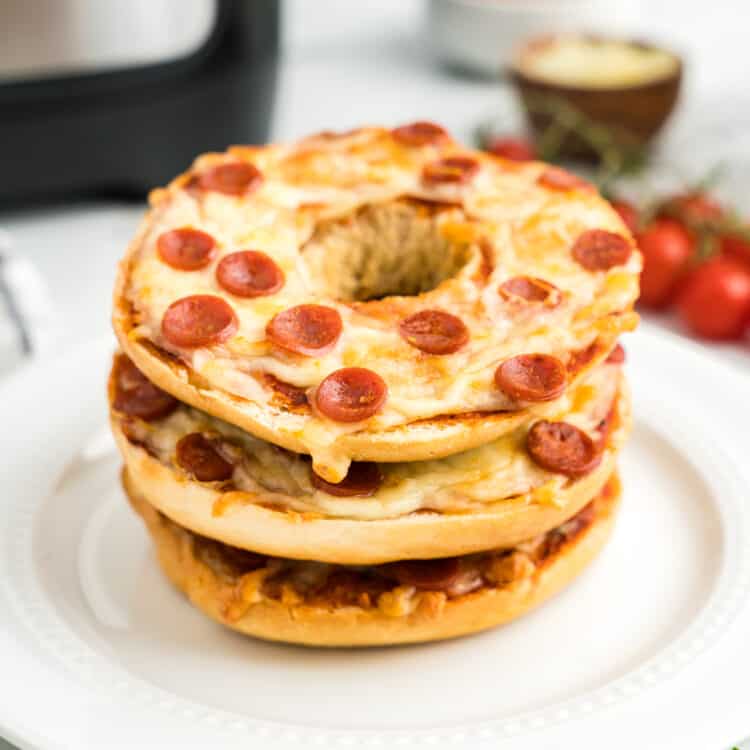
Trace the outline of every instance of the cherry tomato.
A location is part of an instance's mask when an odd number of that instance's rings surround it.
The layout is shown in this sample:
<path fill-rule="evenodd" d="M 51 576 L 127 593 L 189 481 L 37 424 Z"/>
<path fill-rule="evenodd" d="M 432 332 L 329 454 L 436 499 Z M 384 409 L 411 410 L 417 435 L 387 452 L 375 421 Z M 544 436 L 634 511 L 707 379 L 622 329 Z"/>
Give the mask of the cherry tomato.
<path fill-rule="evenodd" d="M 721 251 L 725 256 L 730 257 L 736 260 L 744 263 L 750 267 L 750 240 L 737 235 L 725 235 L 720 238 L 720 245 Z"/>
<path fill-rule="evenodd" d="M 695 243 L 690 234 L 681 223 L 673 219 L 662 218 L 655 220 L 636 237 L 643 257 L 643 270 L 641 274 L 641 287 L 640 302 L 646 306 L 656 308 L 665 306 L 672 300 L 680 282 L 684 277 L 688 269 L 690 261 L 694 253 Z"/>
<path fill-rule="evenodd" d="M 715 257 L 699 266 L 691 273 L 679 295 L 677 306 L 679 314 L 689 330 L 699 336 L 712 339 L 730 339 L 739 338 L 750 321 L 750 270 L 745 266 L 729 258 Z"/>
<path fill-rule="evenodd" d="M 529 140 L 518 137 L 497 137 L 490 140 L 490 141 L 485 149 L 491 153 L 509 160 L 522 162 L 523 161 L 531 161 L 537 158 L 535 146 Z"/>
<path fill-rule="evenodd" d="M 616 199 L 610 202 L 612 206 L 619 215 L 625 224 L 633 234 L 637 231 L 639 223 L 639 214 L 637 209 L 630 201 Z"/>
<path fill-rule="evenodd" d="M 718 202 L 701 192 L 694 192 L 676 196 L 665 202 L 665 212 L 689 225 L 697 225 L 706 224 L 721 219 L 724 214 L 724 210 Z"/>

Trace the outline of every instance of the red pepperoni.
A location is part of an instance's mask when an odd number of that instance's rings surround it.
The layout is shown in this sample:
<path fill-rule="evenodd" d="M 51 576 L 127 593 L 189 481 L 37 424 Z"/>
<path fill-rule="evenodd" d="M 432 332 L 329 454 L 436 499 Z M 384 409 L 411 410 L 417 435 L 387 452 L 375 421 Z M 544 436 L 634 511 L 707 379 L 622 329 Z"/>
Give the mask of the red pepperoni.
<path fill-rule="evenodd" d="M 631 256 L 632 248 L 630 244 L 622 235 L 604 230 L 598 229 L 592 229 L 582 233 L 573 245 L 572 254 L 575 260 L 585 269 L 591 271 L 606 271 L 616 266 L 625 264 Z"/>
<path fill-rule="evenodd" d="M 162 320 L 162 333 L 166 340 L 178 347 L 192 348 L 219 344 L 231 338 L 237 331 L 238 321 L 234 311 L 226 301 L 218 297 L 210 295 L 193 295 L 176 301 L 169 306 Z"/>
<path fill-rule="evenodd" d="M 572 478 L 578 478 L 592 471 L 601 462 L 601 454 L 594 442 L 587 434 L 575 426 L 565 422 L 553 422 L 542 420 L 535 423 L 527 435 L 526 447 L 531 458 L 540 466 L 549 471 L 562 474 Z"/>
<path fill-rule="evenodd" d="M 354 462 L 350 465 L 347 475 L 341 482 L 336 484 L 328 482 L 311 470 L 311 480 L 314 487 L 328 494 L 339 497 L 348 497 L 352 496 L 369 497 L 376 493 L 383 481 L 383 475 L 377 463 L 371 462 Z"/>
<path fill-rule="evenodd" d="M 266 372 L 263 377 L 268 386 L 272 389 L 281 402 L 287 407 L 296 408 L 308 405 L 306 389 L 298 387 L 280 380 Z"/>
<path fill-rule="evenodd" d="M 159 255 L 164 262 L 176 269 L 187 271 L 199 270 L 209 265 L 215 253 L 216 245 L 214 238 L 205 232 L 189 227 L 183 227 L 166 232 L 160 235 L 157 241 L 157 248 Z"/>
<path fill-rule="evenodd" d="M 567 366 L 568 372 L 572 375 L 576 375 L 587 366 L 591 363 L 595 356 L 599 354 L 600 349 L 598 340 L 594 340 L 592 343 L 583 349 L 571 353 Z"/>
<path fill-rule="evenodd" d="M 195 183 L 200 189 L 236 196 L 252 193 L 260 187 L 263 181 L 263 175 L 254 165 L 243 162 L 228 162 L 214 166 L 199 174 Z"/>
<path fill-rule="evenodd" d="M 560 553 L 563 548 L 588 528 L 596 518 L 596 500 L 589 503 L 580 511 L 562 525 L 546 533 L 536 553 L 539 562 L 542 562 Z"/>
<path fill-rule="evenodd" d="M 565 527 L 573 527 L 567 528 L 568 536 L 574 536 L 586 527 L 590 525 L 596 518 L 596 501 L 594 500 L 585 505 L 582 509 L 564 524 Z M 600 495 L 606 496 L 609 486 L 609 481 L 603 489 Z"/>
<path fill-rule="evenodd" d="M 597 428 L 599 435 L 598 443 L 597 444 L 600 450 L 606 447 L 606 443 L 612 430 L 615 425 L 618 416 L 617 403 L 618 400 L 616 396 L 606 414 L 602 420 L 598 423 Z"/>
<path fill-rule="evenodd" d="M 451 139 L 448 133 L 442 126 L 426 121 L 418 121 L 413 123 L 398 127 L 391 131 L 392 135 L 394 139 L 406 145 L 417 147 L 432 144 L 444 143 Z"/>
<path fill-rule="evenodd" d="M 216 280 L 227 291 L 237 296 L 249 298 L 268 295 L 275 293 L 283 286 L 285 279 L 283 272 L 269 256 L 262 252 L 249 250 L 232 253 L 222 258 L 216 269 Z"/>
<path fill-rule="evenodd" d="M 374 415 L 383 405 L 387 396 L 387 386 L 380 376 L 370 370 L 363 368 L 351 367 L 335 371 L 325 378 L 318 387 L 315 397 L 316 406 L 323 415 L 337 422 L 351 423 L 364 420 Z"/>
<path fill-rule="evenodd" d="M 479 163 L 476 159 L 466 156 L 455 156 L 443 158 L 425 165 L 422 174 L 423 181 L 427 183 L 449 183 L 460 184 L 467 183 L 473 179 L 479 171 L 480 167 Z"/>
<path fill-rule="evenodd" d="M 562 362 L 553 356 L 542 354 L 526 354 L 513 357 L 501 363 L 495 371 L 495 381 L 498 388 L 512 398 L 520 401 L 541 402 L 553 400 L 561 395 L 565 389 L 566 383 L 566 369 Z"/>
<path fill-rule="evenodd" d="M 287 309 L 275 315 L 266 327 L 266 336 L 271 343 L 284 349 L 307 356 L 320 356 L 331 350 L 341 335 L 343 324 L 338 311 L 332 308 L 313 304 L 304 304 Z"/>
<path fill-rule="evenodd" d="M 313 134 L 304 139 L 307 141 L 319 139 L 329 141 L 334 141 L 345 137 L 351 133 L 347 132 L 341 132 L 330 130 L 324 130 Z"/>
<path fill-rule="evenodd" d="M 626 359 L 626 354 L 624 349 L 620 343 L 617 344 L 607 357 L 605 362 L 612 364 L 623 364 Z"/>
<path fill-rule="evenodd" d="M 566 191 L 577 189 L 593 190 L 592 185 L 581 178 L 565 170 L 558 167 L 547 167 L 537 180 L 538 184 L 553 190 Z"/>
<path fill-rule="evenodd" d="M 224 481 L 232 477 L 234 467 L 220 455 L 210 441 L 203 434 L 196 432 L 183 436 L 176 445 L 176 455 L 177 463 L 187 472 L 193 475 L 197 480 L 205 482 Z"/>
<path fill-rule="evenodd" d="M 506 280 L 499 288 L 499 294 L 507 301 L 515 302 L 542 303 L 550 307 L 556 306 L 561 300 L 561 293 L 554 285 L 539 278 L 519 276 Z"/>
<path fill-rule="evenodd" d="M 437 355 L 442 355 L 455 353 L 469 341 L 469 333 L 468 329 L 461 319 L 451 314 L 438 310 L 423 310 L 402 320 L 399 325 L 399 333 L 410 345 L 427 353 Z"/>
<path fill-rule="evenodd" d="M 176 410 L 179 404 L 176 399 L 153 384 L 140 372 L 132 361 L 124 355 L 119 355 L 115 361 L 113 409 L 117 411 L 147 421 L 152 421 L 164 418 Z"/>
<path fill-rule="evenodd" d="M 425 590 L 448 590 L 458 579 L 461 572 L 459 559 L 454 557 L 429 560 L 420 560 L 400 561 L 389 566 L 387 572 L 392 574 L 400 583 Z"/>

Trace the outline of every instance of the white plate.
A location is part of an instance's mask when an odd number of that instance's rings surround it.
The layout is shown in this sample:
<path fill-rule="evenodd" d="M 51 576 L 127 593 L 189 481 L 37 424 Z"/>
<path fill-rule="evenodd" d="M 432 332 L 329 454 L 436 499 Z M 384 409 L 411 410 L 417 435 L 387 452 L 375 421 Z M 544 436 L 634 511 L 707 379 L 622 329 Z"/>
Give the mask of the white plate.
<path fill-rule="evenodd" d="M 166 584 L 156 567 L 143 530 L 124 503 L 117 479 L 118 462 L 105 428 L 104 382 L 111 342 L 93 344 L 62 361 L 28 368 L 0 389 L 3 429 L 0 475 L 3 520 L 0 535 L 0 732 L 17 743 L 41 748 L 274 748 L 365 746 L 509 747 L 513 749 L 567 747 L 721 749 L 750 731 L 747 689 L 750 570 L 749 470 L 747 464 L 750 382 L 669 335 L 644 331 L 628 340 L 629 367 L 635 398 L 636 429 L 623 461 L 624 504 L 613 541 L 598 561 L 571 588 L 537 612 L 509 626 L 474 637 L 429 646 L 331 652 L 273 645 L 242 638 L 206 620 Z"/>

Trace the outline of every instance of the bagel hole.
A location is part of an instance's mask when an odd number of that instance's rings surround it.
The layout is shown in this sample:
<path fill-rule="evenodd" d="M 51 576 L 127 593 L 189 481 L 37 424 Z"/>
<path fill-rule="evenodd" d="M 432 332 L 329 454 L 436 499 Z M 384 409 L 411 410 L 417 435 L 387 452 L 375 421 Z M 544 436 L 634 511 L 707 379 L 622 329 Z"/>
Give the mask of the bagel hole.
<path fill-rule="evenodd" d="M 455 276 L 469 260 L 469 245 L 451 242 L 441 234 L 437 218 L 439 212 L 452 209 L 414 201 L 403 200 L 367 206 L 343 219 L 325 221 L 318 225 L 313 235 L 303 248 L 304 259 L 314 285 L 322 295 L 345 301 L 371 301 L 393 296 L 415 296 L 434 289 L 444 281 Z"/>

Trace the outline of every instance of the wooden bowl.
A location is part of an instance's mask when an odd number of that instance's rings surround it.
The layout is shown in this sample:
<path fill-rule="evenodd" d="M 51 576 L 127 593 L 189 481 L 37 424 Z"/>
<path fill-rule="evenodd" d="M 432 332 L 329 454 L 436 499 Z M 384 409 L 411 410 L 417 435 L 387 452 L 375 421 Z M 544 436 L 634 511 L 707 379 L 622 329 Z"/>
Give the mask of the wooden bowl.
<path fill-rule="evenodd" d="M 555 122 L 562 123 L 564 132 L 557 151 L 560 156 L 589 160 L 600 160 L 602 150 L 593 147 L 589 138 L 582 137 L 574 123 L 571 132 L 564 125 L 576 122 L 577 115 L 582 116 L 590 135 L 593 127 L 595 139 L 603 135 L 617 147 L 635 151 L 646 149 L 672 113 L 679 94 L 683 66 L 679 56 L 659 47 L 637 41 L 581 34 L 548 36 L 531 40 L 522 47 L 511 66 L 509 74 L 520 95 L 528 121 L 537 139 L 541 139 Z M 568 58 L 557 67 L 554 62 L 554 54 Z"/>

